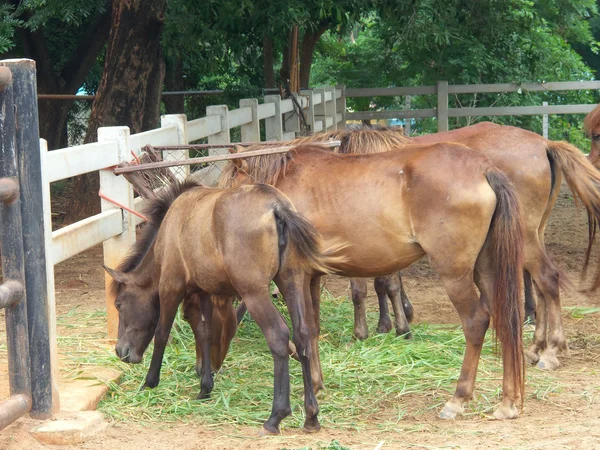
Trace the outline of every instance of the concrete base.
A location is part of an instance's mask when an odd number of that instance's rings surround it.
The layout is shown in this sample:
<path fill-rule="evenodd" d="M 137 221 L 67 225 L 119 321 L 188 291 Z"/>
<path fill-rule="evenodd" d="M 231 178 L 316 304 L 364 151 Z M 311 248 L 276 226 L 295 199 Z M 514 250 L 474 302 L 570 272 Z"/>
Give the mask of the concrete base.
<path fill-rule="evenodd" d="M 103 397 L 108 392 L 110 383 L 118 383 L 122 374 L 118 371 L 107 369 L 98 369 L 94 371 L 93 376 L 78 379 L 67 382 L 60 386 L 60 408 L 61 412 L 92 411 L 96 409 L 98 404 Z"/>
<path fill-rule="evenodd" d="M 89 438 L 103 431 L 108 427 L 108 423 L 104 421 L 103 415 L 96 411 L 84 411 L 73 413 L 62 413 L 57 415 L 56 419 L 47 421 L 32 430 L 31 434 L 43 443 L 54 445 L 72 445 L 80 443 Z"/>

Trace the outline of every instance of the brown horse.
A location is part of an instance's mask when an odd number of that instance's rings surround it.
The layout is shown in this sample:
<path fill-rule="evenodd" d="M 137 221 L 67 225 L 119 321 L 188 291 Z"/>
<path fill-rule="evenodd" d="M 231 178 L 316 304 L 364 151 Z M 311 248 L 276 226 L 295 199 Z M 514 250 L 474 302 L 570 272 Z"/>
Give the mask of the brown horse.
<path fill-rule="evenodd" d="M 592 164 L 600 168 L 600 104 L 585 117 L 584 124 L 584 130 L 587 132 L 591 139 L 591 149 L 588 158 Z"/>
<path fill-rule="evenodd" d="M 486 157 L 458 144 L 438 144 L 426 147 L 414 146 L 403 151 L 364 155 L 342 155 L 323 150 L 315 146 L 300 146 L 285 154 L 239 159 L 227 165 L 221 178 L 224 184 L 237 185 L 248 181 L 274 185 L 289 197 L 300 212 L 310 220 L 325 239 L 339 239 L 350 244 L 341 252 L 347 261 L 333 265 L 340 274 L 353 277 L 373 277 L 395 272 L 428 255 L 461 319 L 466 341 L 466 351 L 456 393 L 439 414 L 443 418 L 453 418 L 464 410 L 464 405 L 472 396 L 483 339 L 492 316 L 503 351 L 504 378 L 502 403 L 494 415 L 498 418 L 514 418 L 519 414 L 516 405 L 523 397 L 522 317 L 519 298 L 522 272 L 522 233 L 519 206 L 509 181 Z M 319 275 L 305 281 L 305 292 L 311 291 L 315 318 L 311 332 L 314 362 L 312 375 L 315 387 L 322 386 L 317 344 L 319 329 Z"/>
<path fill-rule="evenodd" d="M 323 133 L 300 139 L 300 141 L 320 141 L 333 138 L 341 140 L 340 152 L 363 154 L 402 149 L 408 142 L 427 143 L 451 140 L 467 145 L 490 158 L 497 167 L 507 175 L 515 187 L 524 214 L 525 238 L 525 281 L 533 277 L 538 294 L 539 304 L 537 311 L 536 330 L 533 343 L 526 354 L 531 363 L 537 363 L 540 368 L 553 369 L 559 366 L 558 354 L 568 348 L 562 325 L 559 291 L 561 280 L 560 272 L 545 252 L 544 233 L 549 214 L 556 200 L 563 175 L 576 198 L 580 199 L 586 208 L 590 217 L 590 244 L 587 251 L 585 266 L 589 260 L 595 229 L 595 224 L 600 216 L 600 173 L 594 169 L 578 149 L 564 142 L 549 141 L 534 133 L 514 127 L 485 123 L 444 133 L 412 138 L 398 145 L 398 132 L 392 129 L 351 129 L 328 133 Z M 398 299 L 399 295 L 389 283 L 397 283 L 395 276 L 375 281 L 380 303 L 380 316 L 379 331 L 389 331 L 391 323 L 387 314 L 387 302 L 382 292 L 389 292 L 395 311 L 399 309 Z M 366 337 L 368 333 L 364 313 L 364 303 L 366 291 L 366 280 L 352 279 L 352 295 L 355 306 L 355 334 L 360 338 Z M 400 317 L 396 314 L 396 333 L 409 335 L 406 321 L 400 311 Z M 530 309 L 532 298 L 530 284 L 525 285 Z M 597 277 L 593 287 L 600 283 Z M 409 303 L 404 293 L 405 304 Z"/>
<path fill-rule="evenodd" d="M 291 413 L 288 356 L 289 329 L 270 299 L 269 283 L 273 279 L 284 295 L 293 326 L 293 338 L 303 370 L 306 415 L 305 428 L 311 431 L 319 429 L 318 409 L 311 378 L 311 343 L 304 310 L 311 314 L 310 323 L 314 323 L 310 305 L 305 306 L 304 279 L 314 272 L 327 273 L 330 262 L 339 263 L 340 259 L 321 252 L 321 238 L 312 225 L 298 214 L 288 199 L 272 186 L 257 185 L 225 190 L 207 188 L 192 182 L 174 184 L 160 192 L 156 199 L 149 201 L 149 222 L 141 239 L 117 270 L 106 269 L 114 279 L 113 286 L 120 318 L 116 354 L 126 362 L 139 363 L 154 334 L 154 352 L 144 386 L 151 388 L 157 386 L 165 347 L 178 306 L 183 298 L 191 296 L 189 305 L 200 314 L 202 358 L 200 399 L 208 396 L 213 386 L 210 355 L 212 329 L 213 306 L 212 295 L 219 309 L 224 297 L 239 296 L 246 304 L 251 315 L 262 330 L 274 360 L 274 397 L 272 414 L 263 427 L 263 433 L 278 433 L 281 420 Z M 225 313 L 228 325 L 236 320 L 230 313 Z"/>

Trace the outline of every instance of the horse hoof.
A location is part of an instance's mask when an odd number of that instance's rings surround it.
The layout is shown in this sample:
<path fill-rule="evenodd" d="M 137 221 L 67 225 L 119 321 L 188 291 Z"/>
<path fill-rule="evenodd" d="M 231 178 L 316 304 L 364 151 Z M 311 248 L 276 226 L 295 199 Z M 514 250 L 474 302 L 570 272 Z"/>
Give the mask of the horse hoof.
<path fill-rule="evenodd" d="M 392 328 L 392 322 L 388 320 L 389 321 L 384 321 L 379 323 L 377 327 L 377 333 L 382 334 L 384 334 L 390 332 Z"/>
<path fill-rule="evenodd" d="M 270 436 L 275 436 L 280 434 L 280 432 L 278 428 L 272 429 L 267 428 L 264 424 L 263 426 L 259 431 L 258 433 L 259 437 Z"/>
<path fill-rule="evenodd" d="M 355 328 L 354 333 L 355 338 L 362 341 L 362 340 L 366 340 L 368 337 L 368 331 L 356 330 Z"/>
<path fill-rule="evenodd" d="M 146 380 L 142 388 L 142 390 L 147 389 L 153 389 L 158 386 L 159 382 L 159 380 Z"/>
<path fill-rule="evenodd" d="M 306 420 L 304 424 L 304 432 L 309 433 L 314 433 L 319 432 L 321 428 L 320 424 L 316 418 L 314 421 L 312 421 Z"/>
<path fill-rule="evenodd" d="M 529 350 L 525 350 L 524 353 L 525 357 L 527 361 L 530 365 L 535 365 L 540 359 L 539 355 Z"/>
<path fill-rule="evenodd" d="M 513 405 L 509 407 L 505 406 L 500 406 L 493 414 L 494 418 L 498 420 L 502 420 L 513 419 L 518 417 L 519 413 L 518 409 Z"/>
<path fill-rule="evenodd" d="M 551 371 L 557 369 L 560 365 L 559 359 L 552 355 L 542 355 L 537 364 L 537 368 L 543 370 Z"/>
<path fill-rule="evenodd" d="M 201 391 L 196 398 L 198 400 L 202 400 L 210 398 L 210 392 Z"/>
<path fill-rule="evenodd" d="M 442 419 L 447 420 L 454 420 L 458 414 L 462 414 L 464 410 L 463 406 L 459 407 L 452 405 L 448 402 L 444 407 L 438 416 Z"/>
<path fill-rule="evenodd" d="M 410 330 L 401 330 L 397 329 L 396 331 L 396 335 L 397 337 L 401 337 L 401 336 L 408 340 L 410 340 L 413 338 L 412 334 Z"/>

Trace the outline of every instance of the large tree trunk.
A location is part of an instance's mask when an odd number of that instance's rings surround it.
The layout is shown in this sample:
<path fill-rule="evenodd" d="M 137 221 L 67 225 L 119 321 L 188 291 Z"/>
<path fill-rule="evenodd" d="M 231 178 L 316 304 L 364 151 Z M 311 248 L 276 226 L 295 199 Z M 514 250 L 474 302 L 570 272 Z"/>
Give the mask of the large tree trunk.
<path fill-rule="evenodd" d="M 164 73 L 160 42 L 166 4 L 166 0 L 113 0 L 112 21 L 103 76 L 93 105 L 86 135 L 85 142 L 93 142 L 97 140 L 97 131 L 100 126 L 128 125 L 132 133 L 140 132 L 147 126 L 155 126 L 158 119 L 158 107 L 161 93 L 160 86 Z M 79 194 L 72 199 L 66 221 L 72 222 L 99 212 L 98 181 L 98 174 L 89 174 L 76 180 L 74 192 Z"/>
<path fill-rule="evenodd" d="M 64 64 L 59 72 L 56 71 L 56 62 L 52 60 L 51 56 L 46 44 L 46 38 L 42 27 L 32 31 L 25 28 L 18 29 L 23 46 L 24 56 L 35 60 L 37 69 L 38 93 L 43 94 L 75 94 L 81 86 L 105 44 L 109 34 L 110 24 L 110 7 L 113 0 L 109 0 L 107 4 L 108 10 L 96 22 L 91 24 L 71 56 Z M 67 131 L 66 127 L 68 112 L 72 105 L 72 101 L 50 100 L 41 100 L 38 105 L 39 111 L 40 136 L 48 141 L 49 150 L 67 146 Z M 21 19 L 25 20 L 29 19 L 29 13 L 24 13 Z"/>
<path fill-rule="evenodd" d="M 264 38 L 263 43 L 263 62 L 265 82 L 265 88 L 276 88 L 274 66 L 274 59 L 273 44 L 272 39 L 268 38 Z"/>
<path fill-rule="evenodd" d="M 292 57 L 291 53 L 292 35 L 292 30 L 291 28 L 288 34 L 288 38 L 283 48 L 282 55 L 282 65 L 279 72 L 281 85 L 285 86 L 289 82 L 291 75 L 291 67 Z"/>
<path fill-rule="evenodd" d="M 315 31 L 311 30 L 307 30 L 304 35 L 302 43 L 300 66 L 300 87 L 303 89 L 308 89 L 310 80 L 310 74 L 314 53 L 315 46 L 323 34 L 328 28 L 328 24 L 323 24 Z"/>
<path fill-rule="evenodd" d="M 165 85 L 166 91 L 184 91 L 183 70 L 183 66 L 181 58 L 177 57 L 178 58 L 165 58 Z M 165 96 L 163 100 L 167 114 L 183 114 L 185 111 L 184 95 L 177 95 L 175 96 Z"/>

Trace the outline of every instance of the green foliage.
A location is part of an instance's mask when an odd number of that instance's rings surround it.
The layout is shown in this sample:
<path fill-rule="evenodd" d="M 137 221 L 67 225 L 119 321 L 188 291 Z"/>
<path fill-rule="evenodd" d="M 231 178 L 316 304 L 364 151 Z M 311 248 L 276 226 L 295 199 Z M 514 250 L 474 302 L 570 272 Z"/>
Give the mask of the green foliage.
<path fill-rule="evenodd" d="M 438 80 L 446 80 L 451 84 L 467 84 L 577 80 L 591 80 L 594 76 L 571 45 L 575 43 L 589 49 L 595 50 L 589 19 L 595 20 L 597 12 L 594 0 L 581 0 L 532 2 L 524 0 L 483 0 L 479 2 L 427 0 L 378 2 L 377 11 L 362 18 L 359 24 L 342 36 L 326 34 L 319 45 L 313 66 L 311 85 L 343 83 L 348 87 L 375 87 L 435 85 Z M 522 93 L 502 94 L 455 95 L 449 98 L 449 107 L 517 106 L 549 104 L 573 104 L 599 102 L 596 92 Z M 565 139 L 584 147 L 590 146 L 581 133 L 581 116 L 551 116 L 550 138 Z M 541 116 L 458 118 L 449 120 L 453 129 L 484 119 L 514 125 L 540 132 L 542 128 Z M 348 106 L 356 110 L 404 109 L 405 98 L 382 97 L 349 99 Z M 413 122 L 413 132 L 420 133 L 436 132 L 437 125 L 434 119 L 420 119 Z M 411 109 L 436 108 L 436 96 L 412 97 Z"/>

